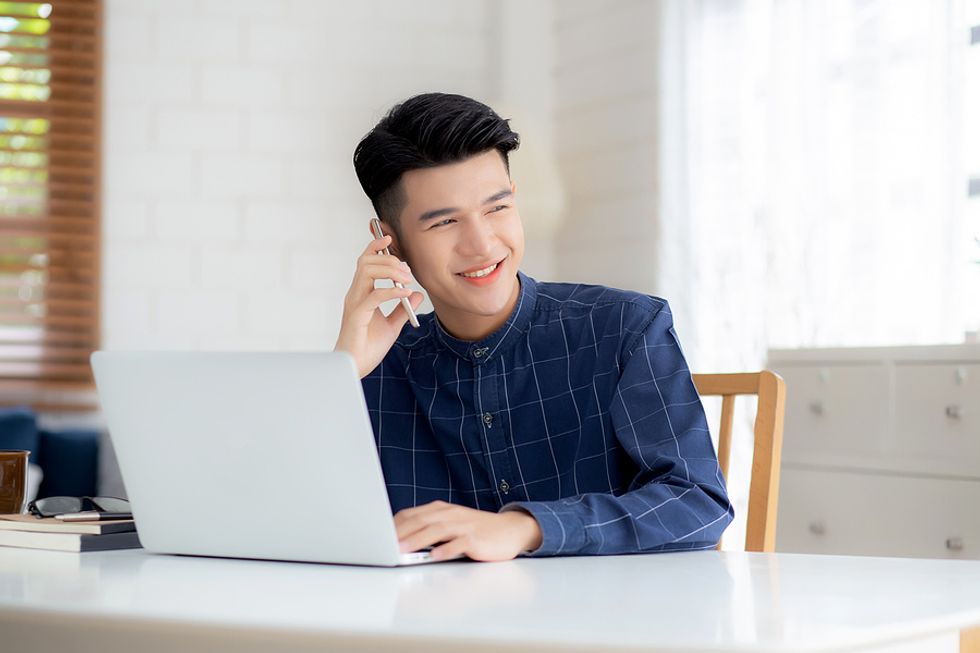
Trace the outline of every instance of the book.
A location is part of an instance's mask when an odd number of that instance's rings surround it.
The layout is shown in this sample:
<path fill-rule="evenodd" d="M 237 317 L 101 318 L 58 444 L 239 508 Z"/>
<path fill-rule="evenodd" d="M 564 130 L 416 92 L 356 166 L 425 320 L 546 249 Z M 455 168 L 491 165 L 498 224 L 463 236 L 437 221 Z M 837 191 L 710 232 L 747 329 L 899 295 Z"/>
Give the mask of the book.
<path fill-rule="evenodd" d="M 141 548 L 138 535 L 135 531 L 103 534 L 88 534 L 10 530 L 0 530 L 0 546 L 5 546 L 75 552 L 101 551 L 134 548 Z"/>
<path fill-rule="evenodd" d="M 118 520 L 67 522 L 52 518 L 37 518 L 32 515 L 18 514 L 0 515 L 0 530 L 42 532 L 70 533 L 75 534 L 92 534 L 96 535 L 123 532 L 131 532 L 136 530 L 135 522 L 131 520 Z"/>

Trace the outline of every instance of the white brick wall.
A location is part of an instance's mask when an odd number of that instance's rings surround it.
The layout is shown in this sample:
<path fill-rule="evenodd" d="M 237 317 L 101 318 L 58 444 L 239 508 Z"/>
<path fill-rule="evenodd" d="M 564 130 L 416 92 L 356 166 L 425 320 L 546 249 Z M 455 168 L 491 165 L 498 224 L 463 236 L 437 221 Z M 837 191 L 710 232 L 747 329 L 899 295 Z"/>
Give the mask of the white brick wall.
<path fill-rule="evenodd" d="M 202 0 L 108 0 L 105 9 L 106 26 L 103 346 L 107 348 L 332 348 L 339 325 L 341 307 L 356 258 L 368 239 L 366 225 L 372 209 L 358 186 L 350 160 L 357 141 L 394 102 L 414 93 L 442 89 L 486 99 L 498 75 L 486 0 L 373 1 L 361 2 Z"/>
<path fill-rule="evenodd" d="M 169 149 L 187 148 L 191 150 L 206 148 L 218 151 L 234 151 L 242 144 L 243 118 L 236 109 L 196 110 L 190 114 L 186 109 L 172 108 L 160 110 L 157 115 L 156 126 L 156 134 L 158 143 L 161 147 Z"/>

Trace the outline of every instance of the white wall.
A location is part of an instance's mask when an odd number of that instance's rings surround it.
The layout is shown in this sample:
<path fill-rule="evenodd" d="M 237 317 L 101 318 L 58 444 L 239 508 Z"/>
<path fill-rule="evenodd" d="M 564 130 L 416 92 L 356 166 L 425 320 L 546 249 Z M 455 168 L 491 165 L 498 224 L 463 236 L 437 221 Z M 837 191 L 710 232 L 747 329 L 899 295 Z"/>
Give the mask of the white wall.
<path fill-rule="evenodd" d="M 488 2 L 481 0 L 374 1 L 360 2 L 201 0 L 108 0 L 105 10 L 106 26 L 103 347 L 110 348 L 331 349 L 339 328 L 340 310 L 357 255 L 369 239 L 366 224 L 373 211 L 357 182 L 350 159 L 355 145 L 393 103 L 420 91 L 443 90 L 483 98 L 498 87 L 499 70 Z"/>
<path fill-rule="evenodd" d="M 615 2 L 559 2 L 556 6 L 556 70 L 555 128 L 558 159 L 567 194 L 566 218 L 557 241 L 557 276 L 566 280 L 596 283 L 649 292 L 657 290 L 657 151 L 656 147 L 659 27 L 659 3 L 636 0 L 619 0 Z"/>

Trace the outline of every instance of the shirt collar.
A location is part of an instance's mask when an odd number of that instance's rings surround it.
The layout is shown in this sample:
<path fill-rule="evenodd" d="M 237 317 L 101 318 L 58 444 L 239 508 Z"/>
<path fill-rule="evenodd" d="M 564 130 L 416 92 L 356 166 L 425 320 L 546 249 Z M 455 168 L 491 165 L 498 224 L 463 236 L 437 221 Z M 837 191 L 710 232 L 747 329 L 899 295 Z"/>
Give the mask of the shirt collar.
<path fill-rule="evenodd" d="M 440 343 L 455 354 L 475 364 L 482 364 L 514 345 L 525 331 L 530 323 L 536 304 L 536 281 L 518 270 L 517 274 L 520 285 L 518 300 L 507 322 L 494 332 L 479 341 L 468 341 L 459 339 L 448 333 L 439 321 L 437 315 L 434 320 L 437 337 Z"/>

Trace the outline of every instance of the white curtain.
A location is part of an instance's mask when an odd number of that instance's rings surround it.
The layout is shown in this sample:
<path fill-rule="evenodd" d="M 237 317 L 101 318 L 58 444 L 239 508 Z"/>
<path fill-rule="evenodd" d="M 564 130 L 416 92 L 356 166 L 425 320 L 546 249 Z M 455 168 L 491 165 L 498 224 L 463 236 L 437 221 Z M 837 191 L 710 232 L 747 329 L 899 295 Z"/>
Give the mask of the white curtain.
<path fill-rule="evenodd" d="M 702 369 L 745 369 L 762 365 L 767 347 L 915 344 L 963 341 L 964 331 L 980 324 L 980 274 L 972 233 L 977 227 L 976 209 L 967 200 L 969 149 L 967 98 L 980 79 L 968 79 L 969 30 L 967 12 L 975 0 L 893 2 L 884 0 L 674 0 L 666 8 L 661 157 L 663 246 L 661 277 L 685 324 L 690 353 Z"/>

